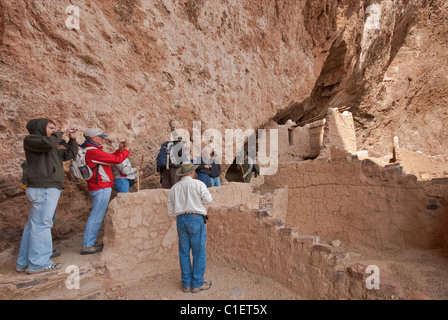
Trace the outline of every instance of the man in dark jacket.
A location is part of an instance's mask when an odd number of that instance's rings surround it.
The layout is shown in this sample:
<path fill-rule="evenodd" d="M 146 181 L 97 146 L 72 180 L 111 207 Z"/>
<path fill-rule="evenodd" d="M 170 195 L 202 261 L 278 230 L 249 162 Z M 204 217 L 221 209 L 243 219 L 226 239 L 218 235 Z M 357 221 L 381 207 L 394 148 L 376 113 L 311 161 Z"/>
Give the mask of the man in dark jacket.
<path fill-rule="evenodd" d="M 196 168 L 196 172 L 198 175 L 198 180 L 202 181 L 207 187 L 207 188 L 211 187 L 210 172 L 212 165 L 213 159 L 210 158 L 210 153 L 209 149 L 205 149 L 202 154 L 202 156 L 197 158 L 195 162 L 195 164 L 199 165 L 197 169 Z"/>
<path fill-rule="evenodd" d="M 40 119 L 33 119 L 28 122 L 26 127 L 30 134 L 24 138 L 24 147 L 27 165 L 26 176 L 27 185 L 26 194 L 31 204 L 28 221 L 23 232 L 17 264 L 16 271 L 30 274 L 53 271 L 61 268 L 62 264 L 58 263 L 54 264 L 50 258 L 53 252 L 51 230 L 53 223 L 53 218 L 62 189 L 65 177 L 63 167 L 63 162 L 74 158 L 78 151 L 78 145 L 76 141 L 76 131 L 69 133 L 70 140 L 67 149 L 57 149 L 64 133 L 68 132 L 69 127 L 65 126 L 60 130 L 56 130 L 56 124 L 48 119 L 42 118 Z"/>
<path fill-rule="evenodd" d="M 213 187 L 217 186 L 221 186 L 220 180 L 221 168 L 219 162 L 218 158 L 217 160 L 218 154 L 214 151 L 212 151 L 210 155 L 210 156 L 213 161 L 211 164 L 210 173 L 209 172 L 210 180 L 210 186 Z"/>

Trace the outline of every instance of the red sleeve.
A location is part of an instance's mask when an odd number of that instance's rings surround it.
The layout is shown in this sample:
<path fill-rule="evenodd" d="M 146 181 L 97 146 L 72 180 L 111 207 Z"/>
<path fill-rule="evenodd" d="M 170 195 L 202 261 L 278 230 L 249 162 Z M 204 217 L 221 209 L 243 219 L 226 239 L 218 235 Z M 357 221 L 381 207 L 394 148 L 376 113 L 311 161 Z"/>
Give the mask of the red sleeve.
<path fill-rule="evenodd" d="M 115 152 L 111 154 L 98 149 L 92 149 L 87 152 L 86 156 L 86 160 L 87 162 L 91 162 L 96 165 L 97 164 L 111 165 L 118 164 L 122 162 L 128 157 L 130 153 L 127 149 L 123 149 L 121 152 L 118 150 Z"/>

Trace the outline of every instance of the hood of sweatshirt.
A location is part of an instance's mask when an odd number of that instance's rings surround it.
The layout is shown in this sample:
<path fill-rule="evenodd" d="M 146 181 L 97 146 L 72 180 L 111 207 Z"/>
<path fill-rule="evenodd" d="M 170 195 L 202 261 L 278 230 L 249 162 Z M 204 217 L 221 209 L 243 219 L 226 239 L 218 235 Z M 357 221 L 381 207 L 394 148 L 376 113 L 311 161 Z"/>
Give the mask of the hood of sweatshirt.
<path fill-rule="evenodd" d="M 26 126 L 27 129 L 30 134 L 45 136 L 48 134 L 46 130 L 48 123 L 52 120 L 44 118 L 40 118 L 38 119 L 33 119 L 28 122 Z"/>

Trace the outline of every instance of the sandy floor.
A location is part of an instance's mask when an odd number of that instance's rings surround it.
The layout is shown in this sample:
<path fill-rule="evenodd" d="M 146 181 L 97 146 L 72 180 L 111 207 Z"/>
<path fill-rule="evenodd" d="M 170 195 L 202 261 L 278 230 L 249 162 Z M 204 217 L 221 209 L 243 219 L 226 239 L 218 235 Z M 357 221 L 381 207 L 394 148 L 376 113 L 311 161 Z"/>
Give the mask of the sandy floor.
<path fill-rule="evenodd" d="M 439 300 L 448 300 L 448 255 L 441 250 L 393 249 L 384 249 L 380 250 L 361 246 L 350 245 L 346 248 L 350 251 L 351 263 L 361 260 L 366 265 L 374 264 L 380 268 L 382 275 L 394 280 L 400 284 L 403 290 L 414 290 L 424 293 L 416 298 L 427 296 L 432 299 Z"/>
<path fill-rule="evenodd" d="M 149 278 L 138 285 L 117 288 L 113 291 L 108 291 L 107 299 L 129 299 L 190 300 L 226 300 L 230 299 L 255 300 L 303 300 L 304 298 L 271 279 L 260 275 L 255 274 L 243 269 L 217 263 L 211 260 L 208 265 L 205 279 L 214 281 L 211 289 L 197 294 L 185 293 L 181 292 L 180 275 L 180 270 L 161 276 Z M 409 290 L 418 292 L 415 298 L 419 300 L 429 298 L 437 300 L 448 300 L 448 257 L 442 252 L 438 250 L 433 251 L 417 250 L 378 250 L 357 246 L 350 245 L 348 249 L 351 253 L 351 264 L 361 260 L 365 265 L 374 264 L 380 268 L 381 275 L 398 282 L 404 291 Z"/>
<path fill-rule="evenodd" d="M 208 262 L 207 270 L 204 279 L 212 281 L 212 287 L 208 290 L 196 294 L 190 293 L 183 293 L 181 290 L 180 271 L 178 270 L 162 275 L 149 278 L 136 285 L 113 288 L 107 292 L 107 299 L 154 300 L 300 300 L 303 298 L 269 278 L 251 273 L 246 270 L 217 263 L 212 260 Z"/>
<path fill-rule="evenodd" d="M 302 297 L 299 293 L 293 292 L 279 283 L 267 277 L 253 273 L 238 267 L 218 262 L 209 256 L 205 279 L 213 282 L 211 289 L 195 294 L 181 292 L 180 269 L 163 274 L 143 279 L 137 284 L 118 286 L 107 289 L 100 299 L 119 300 L 302 300 L 307 297 Z M 399 249 L 391 250 L 380 250 L 347 244 L 346 248 L 350 253 L 350 264 L 360 261 L 365 265 L 372 264 L 378 265 L 381 271 L 381 275 L 397 281 L 401 286 L 403 290 L 413 290 L 421 293 L 415 298 L 420 299 L 429 297 L 438 300 L 448 300 L 448 258 L 442 251 L 408 250 Z M 72 265 L 95 264 L 98 255 L 83 256 L 79 255 L 81 236 L 55 243 L 62 253 L 60 257 L 52 259 L 56 262 L 61 262 L 66 266 Z M 9 261 L 0 266 L 1 281 L 4 281 L 27 277 L 14 271 L 16 257 L 12 255 Z M 59 290 L 52 289 L 26 294 L 25 299 L 68 299 L 64 295 L 64 287 Z M 29 276 L 31 281 L 33 276 Z"/>

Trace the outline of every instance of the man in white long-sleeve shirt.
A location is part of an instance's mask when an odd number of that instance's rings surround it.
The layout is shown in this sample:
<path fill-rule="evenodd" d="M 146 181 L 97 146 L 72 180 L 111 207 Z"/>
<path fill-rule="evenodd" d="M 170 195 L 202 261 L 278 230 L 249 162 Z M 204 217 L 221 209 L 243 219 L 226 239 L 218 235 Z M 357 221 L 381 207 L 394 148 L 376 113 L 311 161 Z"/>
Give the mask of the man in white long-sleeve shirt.
<path fill-rule="evenodd" d="M 212 197 L 207 187 L 203 182 L 193 179 L 195 171 L 198 166 L 191 163 L 184 163 L 175 173 L 182 178 L 170 190 L 167 203 L 168 210 L 168 214 L 177 218 L 177 228 L 179 239 L 179 258 L 180 262 L 183 291 L 195 293 L 208 289 L 212 286 L 212 281 L 204 281 L 204 276 L 206 265 L 206 226 L 207 212 L 204 206 L 212 202 Z M 193 262 L 191 264 L 190 255 L 191 250 L 193 257 Z"/>

